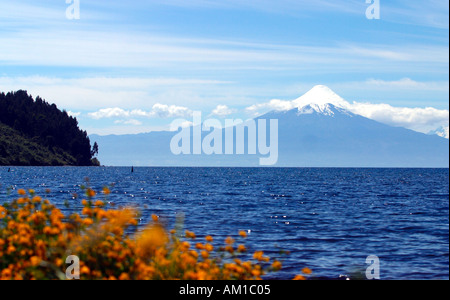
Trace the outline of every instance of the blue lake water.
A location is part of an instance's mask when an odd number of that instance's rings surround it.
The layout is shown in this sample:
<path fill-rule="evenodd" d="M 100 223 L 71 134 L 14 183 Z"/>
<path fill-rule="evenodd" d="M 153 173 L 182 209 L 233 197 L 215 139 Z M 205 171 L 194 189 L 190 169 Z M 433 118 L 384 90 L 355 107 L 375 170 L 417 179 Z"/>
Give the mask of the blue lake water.
<path fill-rule="evenodd" d="M 106 185 L 114 184 L 109 200 L 121 206 L 134 205 L 143 211 L 142 224 L 147 222 L 151 214 L 157 214 L 172 228 L 177 214 L 185 214 L 184 226 L 201 237 L 211 234 L 219 241 L 230 235 L 237 236 L 239 230 L 251 231 L 245 242 L 250 251 L 264 250 L 267 255 L 283 260 L 283 270 L 272 277 L 282 279 L 290 279 L 304 267 L 310 267 L 318 277 L 334 278 L 366 269 L 366 256 L 375 255 L 380 258 L 380 274 L 382 279 L 449 279 L 449 169 L 362 169 L 240 168 L 135 168 L 132 174 L 129 168 L 77 168 L 73 167 L 53 168 L 11 168 L 10 172 L 4 166 L 0 171 L 0 203 L 13 198 L 18 188 L 33 189 L 43 196 L 47 188 L 51 190 L 47 198 L 64 209 L 63 201 L 69 201 L 72 209 L 80 209 L 80 199 L 72 199 L 72 193 L 80 193 L 80 187 L 88 176 L 92 188 L 99 190 Z M 291 251 L 290 255 L 281 255 L 280 250 Z"/>

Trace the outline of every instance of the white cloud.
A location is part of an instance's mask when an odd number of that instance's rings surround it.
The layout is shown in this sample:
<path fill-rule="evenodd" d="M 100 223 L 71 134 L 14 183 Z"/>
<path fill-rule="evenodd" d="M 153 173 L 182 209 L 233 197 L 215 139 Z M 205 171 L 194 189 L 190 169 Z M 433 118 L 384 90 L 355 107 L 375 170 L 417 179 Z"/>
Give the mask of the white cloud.
<path fill-rule="evenodd" d="M 120 118 L 129 117 L 131 113 L 120 108 L 106 108 L 104 109 L 100 109 L 99 111 L 87 114 L 90 116 L 88 117 L 90 117 L 97 120 L 105 118 Z"/>
<path fill-rule="evenodd" d="M 226 105 L 219 105 L 212 111 L 211 115 L 220 117 L 224 117 L 232 114 L 236 112 L 236 110 L 235 109 L 231 109 Z"/>
<path fill-rule="evenodd" d="M 72 117 L 76 118 L 80 116 L 81 114 L 81 112 L 77 112 L 67 111 L 67 114 Z"/>
<path fill-rule="evenodd" d="M 381 104 L 361 103 L 355 102 L 349 106 L 352 112 L 363 116 L 389 125 L 408 128 L 420 132 L 427 133 L 432 130 L 449 123 L 449 110 L 441 110 L 429 107 L 425 108 L 394 107 L 388 104 Z"/>
<path fill-rule="evenodd" d="M 449 121 L 449 110 L 439 109 L 431 107 L 419 108 L 421 107 L 395 107 L 385 103 L 377 104 L 366 102 L 356 102 L 350 103 L 344 100 L 342 106 L 346 109 L 354 113 L 382 123 L 397 127 L 403 127 L 423 133 L 427 133 L 440 127 L 448 127 Z M 271 110 L 282 111 L 290 110 L 298 107 L 296 100 L 292 101 L 274 99 L 269 102 L 250 106 L 245 109 L 247 113 L 256 116 Z M 408 88 L 415 87 L 419 89 L 426 89 L 431 87 L 427 84 L 418 82 L 408 79 L 404 79 L 397 81 L 368 80 L 366 84 L 386 86 L 395 88 L 399 87 Z M 433 88 L 449 88 L 441 85 L 433 85 Z"/>
<path fill-rule="evenodd" d="M 185 107 L 173 105 L 168 106 L 170 105 L 160 104 L 158 103 L 153 106 L 153 110 L 147 115 L 151 117 L 156 116 L 157 116 L 161 118 L 169 118 L 180 117 L 180 118 L 193 116 L 192 115 L 192 111 L 189 109 Z"/>
<path fill-rule="evenodd" d="M 258 115 L 263 111 L 273 110 L 278 111 L 286 111 L 295 108 L 295 104 L 291 101 L 280 100 L 278 99 L 274 99 L 267 103 L 257 104 L 246 108 L 247 112 L 253 115 Z"/>
<path fill-rule="evenodd" d="M 173 105 L 167 105 L 158 103 L 153 106 L 152 111 L 146 111 L 139 109 L 130 110 L 126 110 L 117 107 L 113 108 L 107 108 L 101 109 L 95 112 L 88 113 L 88 116 L 96 120 L 107 118 L 128 118 L 135 117 L 158 118 L 163 118 L 188 117 L 192 116 L 192 111 L 185 107 Z"/>

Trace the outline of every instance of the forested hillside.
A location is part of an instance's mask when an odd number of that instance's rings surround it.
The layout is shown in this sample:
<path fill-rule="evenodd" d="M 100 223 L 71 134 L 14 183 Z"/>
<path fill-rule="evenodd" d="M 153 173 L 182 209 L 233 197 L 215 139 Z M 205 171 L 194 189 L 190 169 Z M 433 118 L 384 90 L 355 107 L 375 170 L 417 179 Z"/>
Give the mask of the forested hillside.
<path fill-rule="evenodd" d="M 0 165 L 67 165 L 88 166 L 97 165 L 98 161 L 93 158 L 98 150 L 96 144 L 92 148 L 86 131 L 82 131 L 78 126 L 78 121 L 64 111 L 60 111 L 55 104 L 50 104 L 39 97 L 34 98 L 25 91 L 19 91 L 8 93 L 0 93 Z"/>

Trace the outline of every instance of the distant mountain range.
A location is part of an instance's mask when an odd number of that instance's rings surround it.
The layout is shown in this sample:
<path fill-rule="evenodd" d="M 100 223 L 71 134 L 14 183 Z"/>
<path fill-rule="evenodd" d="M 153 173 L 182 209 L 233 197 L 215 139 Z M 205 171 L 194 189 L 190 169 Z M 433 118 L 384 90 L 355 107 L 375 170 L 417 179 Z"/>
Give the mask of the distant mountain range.
<path fill-rule="evenodd" d="M 285 111 L 272 111 L 254 120 L 266 120 L 268 125 L 271 119 L 278 119 L 278 160 L 275 166 L 282 167 L 449 167 L 449 140 L 437 135 L 427 135 L 403 128 L 389 126 L 353 113 L 346 108 L 347 102 L 325 86 L 317 86 L 303 96 L 293 101 L 293 109 Z M 135 166 L 228 166 L 233 167 L 258 166 L 261 155 L 173 155 L 169 145 L 176 132 L 166 131 L 132 135 L 89 136 L 100 145 L 99 159 L 104 165 Z M 248 135 L 246 133 L 244 143 L 248 145 Z M 235 136 L 232 142 L 239 144 Z M 225 129 L 221 135 L 225 137 Z M 189 132 L 196 130 L 191 127 Z M 191 145 L 194 140 L 191 135 Z"/>

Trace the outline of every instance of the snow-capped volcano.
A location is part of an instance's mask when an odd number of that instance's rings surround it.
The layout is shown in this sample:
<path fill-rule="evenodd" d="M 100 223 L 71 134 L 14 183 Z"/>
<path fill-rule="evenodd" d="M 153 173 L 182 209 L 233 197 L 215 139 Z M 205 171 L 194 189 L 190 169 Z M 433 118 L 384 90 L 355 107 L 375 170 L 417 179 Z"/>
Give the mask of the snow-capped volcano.
<path fill-rule="evenodd" d="M 429 134 L 432 135 L 437 135 L 444 138 L 449 139 L 450 135 L 449 134 L 449 126 L 441 126 L 441 127 L 435 130 L 430 132 Z"/>
<path fill-rule="evenodd" d="M 335 109 L 341 109 L 348 110 L 351 106 L 349 102 L 348 102 L 338 95 L 328 87 L 323 85 L 317 85 L 309 91 L 302 96 L 292 101 L 294 107 L 298 108 L 299 114 L 309 114 L 315 112 L 321 113 L 327 115 L 334 115 Z"/>
<path fill-rule="evenodd" d="M 328 87 L 323 85 L 317 85 L 310 90 L 302 96 L 293 101 L 293 103 L 296 107 L 301 108 L 310 105 L 324 106 L 327 104 L 332 104 L 337 107 L 344 108 L 348 108 L 351 104 L 338 95 Z"/>
<path fill-rule="evenodd" d="M 319 84 L 298 99 L 291 101 L 274 101 L 268 106 L 273 110 L 256 118 L 255 121 L 265 120 L 265 124 L 270 124 L 272 120 L 277 120 L 278 161 L 277 166 L 284 167 L 442 167 L 448 168 L 449 154 L 448 141 L 437 136 L 427 135 L 403 128 L 386 125 L 353 112 L 352 105 L 327 87 Z M 98 142 L 103 151 L 100 161 L 116 165 L 175 166 L 253 166 L 258 166 L 259 160 L 258 155 L 174 155 L 170 150 L 170 144 L 175 132 L 152 132 L 147 134 L 118 136 L 91 136 L 91 140 Z M 249 149 L 251 125 L 246 133 L 241 140 L 235 135 L 232 142 L 233 148 Z M 223 145 L 227 144 L 225 128 L 222 130 Z M 272 127 L 267 132 L 267 136 L 272 135 Z"/>

